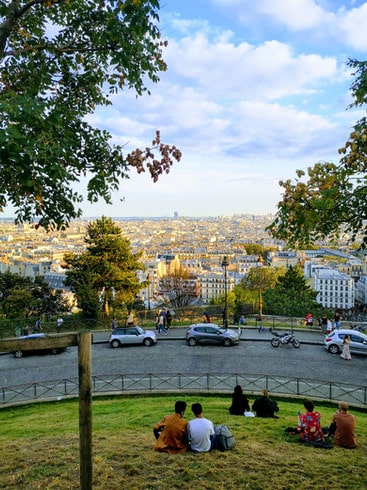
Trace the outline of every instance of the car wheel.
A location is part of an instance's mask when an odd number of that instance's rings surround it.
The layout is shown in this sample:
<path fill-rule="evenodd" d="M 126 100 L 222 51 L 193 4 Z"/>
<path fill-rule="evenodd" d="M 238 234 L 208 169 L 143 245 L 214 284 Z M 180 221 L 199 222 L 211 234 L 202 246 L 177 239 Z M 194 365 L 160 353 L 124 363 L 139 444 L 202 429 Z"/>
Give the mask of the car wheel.
<path fill-rule="evenodd" d="M 55 355 L 58 354 L 59 350 L 58 352 L 58 348 L 52 348 L 51 350 L 51 354 Z"/>
<path fill-rule="evenodd" d="M 330 345 L 328 349 L 330 353 L 334 354 L 338 354 L 339 352 L 339 347 L 335 344 L 331 344 L 333 345 Z"/>
<path fill-rule="evenodd" d="M 223 345 L 226 347 L 228 347 L 232 345 L 232 341 L 228 338 L 225 338 L 223 342 Z"/>
<path fill-rule="evenodd" d="M 297 339 L 293 339 L 292 342 L 292 343 L 295 348 L 299 348 L 300 347 L 300 343 Z"/>
<path fill-rule="evenodd" d="M 120 343 L 119 340 L 114 339 L 111 343 L 111 347 L 116 348 L 120 347 Z"/>
<path fill-rule="evenodd" d="M 271 345 L 274 347 L 278 347 L 280 344 L 280 342 L 278 338 L 275 338 L 271 339 Z"/>
<path fill-rule="evenodd" d="M 18 350 L 13 353 L 13 354 L 15 358 L 21 358 L 23 356 L 23 352 L 20 350 Z"/>
<path fill-rule="evenodd" d="M 197 342 L 197 340 L 196 339 L 192 337 L 193 338 L 189 338 L 188 342 L 187 340 L 189 346 L 196 346 Z"/>
<path fill-rule="evenodd" d="M 143 341 L 143 345 L 149 347 L 153 344 L 153 343 L 152 339 L 148 338 L 145 338 Z"/>

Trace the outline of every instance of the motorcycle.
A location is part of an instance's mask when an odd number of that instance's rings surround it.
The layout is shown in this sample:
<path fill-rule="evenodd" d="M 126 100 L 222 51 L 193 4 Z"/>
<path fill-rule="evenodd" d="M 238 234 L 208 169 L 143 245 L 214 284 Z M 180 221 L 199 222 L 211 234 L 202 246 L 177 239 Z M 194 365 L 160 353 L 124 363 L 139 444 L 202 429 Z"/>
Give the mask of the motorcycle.
<path fill-rule="evenodd" d="M 290 344 L 294 346 L 292 347 L 298 348 L 300 347 L 300 343 L 295 337 L 293 333 L 285 332 L 281 334 L 279 334 L 273 330 L 270 330 L 273 337 L 271 340 L 271 345 L 274 347 L 279 347 L 279 345 L 286 345 Z"/>

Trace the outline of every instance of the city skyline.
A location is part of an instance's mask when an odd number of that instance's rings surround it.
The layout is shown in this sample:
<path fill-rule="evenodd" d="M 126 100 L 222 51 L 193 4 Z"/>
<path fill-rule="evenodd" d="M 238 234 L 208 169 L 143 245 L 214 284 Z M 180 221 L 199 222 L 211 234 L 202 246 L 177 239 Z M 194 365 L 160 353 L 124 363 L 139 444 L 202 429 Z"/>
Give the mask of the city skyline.
<path fill-rule="evenodd" d="M 168 66 L 167 72 L 161 74 L 159 84 L 148 84 L 151 94 L 136 98 L 134 93 L 127 91 L 111 97 L 113 106 L 100 108 L 88 119 L 92 124 L 111 131 L 113 142 L 125 146 L 126 153 L 137 147 L 147 147 L 159 128 L 163 142 L 176 145 L 183 152 L 182 163 L 175 163 L 169 175 L 162 175 L 158 183 L 154 185 L 147 173 L 138 175 L 132 169 L 129 180 L 122 181 L 119 192 L 113 194 L 113 205 L 83 203 L 82 208 L 84 218 L 104 215 L 108 217 L 172 217 L 175 211 L 181 216 L 229 216 L 239 214 L 267 215 L 275 213 L 282 192 L 278 180 L 294 179 L 296 168 L 305 169 L 319 161 L 339 161 L 338 150 L 346 141 L 353 125 L 364 113 L 362 109 L 346 110 L 351 101 L 349 90 L 354 78 L 346 65 L 348 58 L 362 59 L 367 47 L 365 28 L 367 17 L 367 2 L 360 1 L 298 0 L 261 0 L 254 2 L 247 0 L 165 0 L 161 5 L 159 24 L 163 39 L 169 40 L 163 56 Z M 7 208 L 2 216 L 12 216 L 14 210 Z"/>

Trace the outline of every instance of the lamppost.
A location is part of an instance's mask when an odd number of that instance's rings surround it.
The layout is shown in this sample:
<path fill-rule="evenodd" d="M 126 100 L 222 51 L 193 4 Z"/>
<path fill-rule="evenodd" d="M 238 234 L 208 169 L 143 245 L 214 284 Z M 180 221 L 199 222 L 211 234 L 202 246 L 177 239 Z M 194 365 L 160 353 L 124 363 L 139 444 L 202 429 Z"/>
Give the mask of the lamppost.
<path fill-rule="evenodd" d="M 150 297 L 150 289 L 151 285 L 150 280 L 150 274 L 149 272 L 147 276 L 148 284 L 147 290 L 148 296 L 148 310 L 152 309 L 151 308 Z"/>
<path fill-rule="evenodd" d="M 227 268 L 229 264 L 228 259 L 227 261 L 227 256 L 225 256 L 222 261 L 222 264 L 221 264 L 224 269 L 224 276 L 225 296 L 225 303 L 223 315 L 223 323 L 226 328 L 228 325 L 227 306 Z"/>

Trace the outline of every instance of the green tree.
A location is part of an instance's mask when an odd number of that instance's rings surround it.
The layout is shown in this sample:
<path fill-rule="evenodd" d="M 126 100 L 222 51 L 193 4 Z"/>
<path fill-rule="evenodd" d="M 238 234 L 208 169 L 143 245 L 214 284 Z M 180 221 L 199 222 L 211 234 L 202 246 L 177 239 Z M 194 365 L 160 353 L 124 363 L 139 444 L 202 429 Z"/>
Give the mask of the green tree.
<path fill-rule="evenodd" d="M 241 282 L 236 289 L 236 293 L 240 294 L 241 289 L 246 291 L 247 290 L 252 293 L 252 298 L 257 297 L 257 300 L 259 316 L 262 316 L 263 312 L 263 295 L 264 291 L 275 286 L 278 277 L 281 272 L 281 268 L 272 268 L 265 266 L 259 267 L 254 267 L 250 269 L 247 275 L 243 278 Z"/>
<path fill-rule="evenodd" d="M 31 317 L 45 315 L 49 317 L 68 310 L 61 291 L 53 291 L 43 277 L 37 277 L 33 279 L 8 272 L 0 273 L 0 311 L 8 318 Z"/>
<path fill-rule="evenodd" d="M 132 253 L 129 240 L 121 236 L 122 231 L 120 227 L 114 224 L 111 218 L 102 217 L 102 218 L 88 224 L 85 240 L 87 247 L 85 252 L 77 255 L 67 254 L 64 258 L 67 270 L 65 284 L 71 287 L 77 298 L 79 307 L 82 309 L 84 317 L 97 318 L 102 312 L 109 317 L 110 306 L 115 307 L 125 304 L 129 309 L 134 304 L 135 296 L 146 284 L 139 281 L 137 274 L 137 270 L 144 270 L 144 266 L 139 260 L 142 253 Z"/>
<path fill-rule="evenodd" d="M 258 255 L 264 260 L 266 260 L 267 253 L 270 251 L 275 250 L 275 247 L 264 247 L 263 245 L 256 243 L 248 243 L 250 244 L 245 244 L 244 248 L 245 248 L 248 255 Z"/>
<path fill-rule="evenodd" d="M 300 169 L 296 173 L 297 177 L 295 182 L 288 180 L 280 182 L 280 186 L 284 188 L 282 201 L 278 203 L 278 209 L 275 219 L 267 229 L 274 237 L 286 241 L 289 245 L 304 248 L 316 240 L 325 238 L 336 241 L 341 234 L 349 234 L 351 241 L 360 240 L 364 249 L 367 245 L 367 121 L 365 116 L 357 121 L 344 147 L 338 150 L 341 158 L 338 164 L 327 162 L 318 163 L 307 169 L 308 180 L 305 181 L 306 172 Z M 355 101 L 349 107 L 358 107 L 366 105 L 367 99 L 367 62 L 362 62 L 355 60 L 349 60 L 348 66 L 354 70 L 355 80 L 351 87 L 351 91 Z"/>
<path fill-rule="evenodd" d="M 125 88 L 135 91 L 139 95 L 147 91 L 146 80 L 158 82 L 158 73 L 167 69 L 161 51 L 167 43 L 162 40 L 158 25 L 159 0 L 9 0 L 0 2 L 0 112 L 0 211 L 10 203 L 16 208 L 16 222 L 39 220 L 37 226 L 64 228 L 71 220 L 81 215 L 80 204 L 84 197 L 72 188 L 83 177 L 87 179 L 87 200 L 95 203 L 100 197 L 110 204 L 112 192 L 119 189 L 121 179 L 127 178 L 132 166 L 139 173 L 148 170 L 155 183 L 162 172 L 168 172 L 174 160 L 180 161 L 181 153 L 177 148 L 161 143 L 159 130 L 157 131 L 151 147 L 143 150 L 137 149 L 124 157 L 122 147 L 110 144 L 111 134 L 89 125 L 87 118 L 97 107 L 111 104 L 110 96 Z"/>
<path fill-rule="evenodd" d="M 274 287 L 263 292 L 264 302 L 269 310 L 274 314 L 284 316 L 300 316 L 304 317 L 307 312 L 312 312 L 315 316 L 323 307 L 316 302 L 317 292 L 313 290 L 304 277 L 302 269 L 298 266 L 290 266 L 286 271 L 284 275 L 279 276 Z"/>

